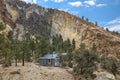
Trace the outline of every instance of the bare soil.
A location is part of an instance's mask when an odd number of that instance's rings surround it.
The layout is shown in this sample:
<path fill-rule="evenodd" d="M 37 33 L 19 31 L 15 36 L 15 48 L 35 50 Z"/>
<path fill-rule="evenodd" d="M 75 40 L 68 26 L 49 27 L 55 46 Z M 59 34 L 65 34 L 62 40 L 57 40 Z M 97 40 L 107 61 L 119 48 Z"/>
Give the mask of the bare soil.
<path fill-rule="evenodd" d="M 25 66 L 21 66 L 21 62 L 20 64 L 19 62 L 17 67 L 15 66 L 14 65 L 6 68 L 2 68 L 0 65 L 0 80 L 74 80 L 74 79 L 73 75 L 68 72 L 68 69 L 64 69 L 59 67 L 48 67 L 37 65 L 33 63 L 26 63 Z"/>

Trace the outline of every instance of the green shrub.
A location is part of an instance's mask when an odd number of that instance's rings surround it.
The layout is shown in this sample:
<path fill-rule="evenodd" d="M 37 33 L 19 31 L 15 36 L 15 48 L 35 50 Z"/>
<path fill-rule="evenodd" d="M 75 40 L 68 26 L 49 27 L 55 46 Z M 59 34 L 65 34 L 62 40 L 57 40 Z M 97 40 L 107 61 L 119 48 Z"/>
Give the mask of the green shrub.
<path fill-rule="evenodd" d="M 73 65 L 70 61 L 68 64 L 68 67 L 72 68 L 73 66 Z"/>
<path fill-rule="evenodd" d="M 62 67 L 66 67 L 67 65 L 67 63 L 66 62 L 62 62 L 61 65 Z"/>
<path fill-rule="evenodd" d="M 73 72 L 77 73 L 78 72 L 78 68 L 76 67 L 77 66 L 73 67 Z"/>
<path fill-rule="evenodd" d="M 5 24 L 2 22 L 0 22 L 0 30 L 2 30 L 6 28 Z"/>
<path fill-rule="evenodd" d="M 113 73 L 114 75 L 118 72 L 117 68 L 118 70 L 117 60 L 116 59 L 111 57 L 111 58 L 106 57 L 102 57 L 101 60 L 101 66 L 106 70 L 109 72 Z"/>

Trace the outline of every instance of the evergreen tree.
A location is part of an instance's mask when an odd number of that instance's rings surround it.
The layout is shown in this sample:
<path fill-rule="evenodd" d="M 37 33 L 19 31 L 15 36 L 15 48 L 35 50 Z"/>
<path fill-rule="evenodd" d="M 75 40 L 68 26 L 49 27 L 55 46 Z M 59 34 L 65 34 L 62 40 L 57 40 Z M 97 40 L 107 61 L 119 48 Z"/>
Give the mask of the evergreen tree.
<path fill-rule="evenodd" d="M 36 42 L 36 47 L 35 54 L 35 58 L 36 60 L 34 61 L 38 61 L 38 60 L 41 55 L 40 53 L 41 49 L 40 51 L 41 47 L 41 46 L 40 42 L 41 44 L 40 39 L 42 38 L 38 37 L 37 38 L 35 42 Z"/>
<path fill-rule="evenodd" d="M 72 48 L 71 50 L 71 43 L 69 39 L 65 40 L 67 41 L 64 41 L 63 45 L 65 53 L 66 52 L 71 52 Z"/>
<path fill-rule="evenodd" d="M 8 40 L 10 40 L 12 43 L 13 39 L 13 32 L 11 31 L 10 30 L 7 36 Z"/>
<path fill-rule="evenodd" d="M 102 68 L 103 68 L 109 72 L 114 74 L 115 76 L 117 74 L 118 70 L 118 62 L 115 58 L 111 57 L 107 57 L 103 56 L 102 58 L 101 56 L 101 62 Z"/>
<path fill-rule="evenodd" d="M 5 36 L 2 34 L 0 34 L 0 44 L 1 48 L 3 43 L 4 45 L 5 41 Z M 0 31 L 1 31 L 6 28 L 5 24 L 1 22 L 0 23 Z"/>
<path fill-rule="evenodd" d="M 6 39 L 4 35 L 2 34 L 0 34 L 0 55 L 4 57 L 6 61 L 7 57 L 7 53 L 5 49 L 6 49 Z M 5 26 L 6 27 L 4 23 L 0 22 L 0 30 L 1 32 L 4 28 L 5 30 Z M 5 63 L 6 65 L 6 62 Z"/>
<path fill-rule="evenodd" d="M 74 57 L 76 65 L 74 68 L 73 68 L 76 73 L 86 76 L 92 76 L 92 74 L 95 69 L 95 62 L 97 58 L 96 57 L 94 54 L 95 53 L 92 53 L 88 50 L 86 48 L 84 43 L 81 43 L 80 47 L 75 53 Z M 94 52 L 94 48 L 93 51 L 91 52 Z"/>
<path fill-rule="evenodd" d="M 87 23 L 89 21 L 87 17 L 86 20 Z"/>
<path fill-rule="evenodd" d="M 62 35 L 59 35 L 58 47 L 58 51 L 61 52 L 63 52 L 63 40 Z"/>
<path fill-rule="evenodd" d="M 76 42 L 75 44 L 75 39 L 73 39 L 72 42 L 72 50 L 75 50 Z"/>
<path fill-rule="evenodd" d="M 51 46 L 50 47 L 50 42 L 47 38 L 41 37 L 40 42 L 40 51 L 41 55 L 44 55 L 48 53 L 49 52 L 51 52 L 50 48 Z"/>
<path fill-rule="evenodd" d="M 109 31 L 108 27 L 107 29 L 106 27 L 106 31 Z"/>
<path fill-rule="evenodd" d="M 1 34 L 0 35 L 0 44 L 1 48 L 3 43 L 4 45 L 5 41 L 5 36 Z"/>
<path fill-rule="evenodd" d="M 90 51 L 91 55 L 91 59 L 94 59 L 92 60 L 98 62 L 99 61 L 99 57 L 97 56 L 99 56 L 97 51 L 97 47 L 94 43 Z"/>
<path fill-rule="evenodd" d="M 30 49 L 32 53 L 32 57 L 35 53 L 34 54 L 36 47 L 35 40 L 34 39 L 30 39 Z"/>
<path fill-rule="evenodd" d="M 96 20 L 95 25 L 96 26 L 98 26 L 98 22 Z"/>
<path fill-rule="evenodd" d="M 17 66 L 17 62 L 20 58 L 20 45 L 17 40 L 11 40 L 13 41 L 9 44 L 11 45 L 10 49 L 12 50 L 12 54 L 15 61 L 15 66 Z"/>
<path fill-rule="evenodd" d="M 84 16 L 82 16 L 82 20 L 84 20 Z"/>
<path fill-rule="evenodd" d="M 3 63 L 4 67 L 7 67 L 11 65 L 11 49 L 9 47 L 11 46 L 7 44 L 3 44 L 5 45 L 1 45 L 3 46 L 2 51 L 2 55 L 4 58 L 4 65 Z"/>
<path fill-rule="evenodd" d="M 62 52 L 63 52 L 63 39 L 61 35 L 55 35 L 57 36 L 53 36 L 52 42 L 52 46 L 53 50 L 51 51 Z"/>
<path fill-rule="evenodd" d="M 21 49 L 21 51 L 22 55 L 21 53 L 22 62 L 22 66 L 24 66 L 25 58 L 25 56 L 28 52 L 29 54 L 30 49 L 29 46 L 29 42 L 27 40 L 23 40 L 21 43 L 20 47 Z"/>

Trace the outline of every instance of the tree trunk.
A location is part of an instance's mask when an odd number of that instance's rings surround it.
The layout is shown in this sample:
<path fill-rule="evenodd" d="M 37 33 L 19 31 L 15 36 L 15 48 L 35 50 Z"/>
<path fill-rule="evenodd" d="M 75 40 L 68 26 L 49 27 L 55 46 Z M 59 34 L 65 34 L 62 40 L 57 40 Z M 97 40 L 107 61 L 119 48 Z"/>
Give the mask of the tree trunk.
<path fill-rule="evenodd" d="M 17 66 L 17 59 L 15 57 L 15 66 Z"/>
<path fill-rule="evenodd" d="M 81 69 L 80 73 L 83 75 L 84 72 L 82 66 Z"/>
<path fill-rule="evenodd" d="M 22 66 L 24 66 L 24 53 L 23 51 L 22 58 Z"/>

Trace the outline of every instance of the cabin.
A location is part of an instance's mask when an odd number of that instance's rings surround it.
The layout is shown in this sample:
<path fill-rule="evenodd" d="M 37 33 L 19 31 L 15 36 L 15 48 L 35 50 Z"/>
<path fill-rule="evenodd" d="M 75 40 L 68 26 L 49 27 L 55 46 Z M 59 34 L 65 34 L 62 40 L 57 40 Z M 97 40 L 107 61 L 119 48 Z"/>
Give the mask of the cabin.
<path fill-rule="evenodd" d="M 50 53 L 52 54 L 49 53 L 47 54 L 42 57 L 40 57 L 39 61 L 40 65 L 45 66 L 60 66 L 60 58 L 58 53 Z"/>

